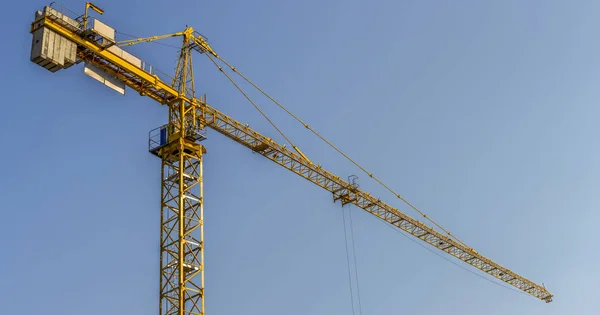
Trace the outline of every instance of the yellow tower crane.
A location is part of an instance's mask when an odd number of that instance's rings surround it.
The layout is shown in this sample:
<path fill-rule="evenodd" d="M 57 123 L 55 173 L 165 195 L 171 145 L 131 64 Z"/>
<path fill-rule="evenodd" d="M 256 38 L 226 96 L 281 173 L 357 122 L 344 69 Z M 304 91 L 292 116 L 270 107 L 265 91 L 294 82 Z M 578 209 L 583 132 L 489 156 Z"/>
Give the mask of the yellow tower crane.
<path fill-rule="evenodd" d="M 87 15 L 89 8 L 102 15 L 104 11 L 90 3 L 86 3 L 85 14 L 78 16 L 54 3 L 36 12 L 30 31 L 33 35 L 31 61 L 53 72 L 68 68 L 77 63 L 85 63 L 84 72 L 117 92 L 124 94 L 126 86 L 168 107 L 169 113 L 168 123 L 150 132 L 148 150 L 162 160 L 161 176 L 160 291 L 159 307 L 161 315 L 205 314 L 204 291 L 203 193 L 202 158 L 206 150 L 200 142 L 205 139 L 205 127 L 212 129 L 332 193 L 334 202 L 339 201 L 343 205 L 352 204 L 372 214 L 393 226 L 481 271 L 545 302 L 552 302 L 552 296 L 543 285 L 539 285 L 498 264 L 466 245 L 409 203 L 357 163 L 352 162 L 439 228 L 443 233 L 411 217 L 359 188 L 356 183 L 342 179 L 313 163 L 277 129 L 292 145 L 293 151 L 254 130 L 207 104 L 204 97 L 196 98 L 192 61 L 194 51 L 207 56 L 224 73 L 223 68 L 217 64 L 219 60 L 266 95 L 263 91 L 220 57 L 200 34 L 188 26 L 184 31 L 173 34 L 116 42 L 113 28 Z M 182 37 L 182 44 L 174 79 L 169 84 L 155 74 L 151 66 L 121 48 L 125 46 L 162 39 L 169 37 Z M 343 153 L 288 110 L 291 115 L 341 153 Z M 239 89 L 238 85 L 226 74 L 228 78 Z"/>

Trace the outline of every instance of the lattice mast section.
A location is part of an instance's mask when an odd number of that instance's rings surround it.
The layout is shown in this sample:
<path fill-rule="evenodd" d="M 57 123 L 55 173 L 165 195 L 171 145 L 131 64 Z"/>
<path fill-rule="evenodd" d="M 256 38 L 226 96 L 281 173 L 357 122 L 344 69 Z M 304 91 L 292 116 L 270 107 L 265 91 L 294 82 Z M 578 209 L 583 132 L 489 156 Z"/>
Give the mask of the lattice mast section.
<path fill-rule="evenodd" d="M 198 143 L 195 110 L 195 104 L 191 104 L 188 100 L 195 100 L 194 80 L 192 66 L 191 43 L 193 39 L 191 28 L 185 32 L 173 86 L 182 96 L 169 103 L 168 144 L 159 150 L 159 156 L 162 160 L 161 229 L 160 260 L 160 315 L 205 314 L 204 295 L 203 207 L 202 158 L 205 148 Z"/>

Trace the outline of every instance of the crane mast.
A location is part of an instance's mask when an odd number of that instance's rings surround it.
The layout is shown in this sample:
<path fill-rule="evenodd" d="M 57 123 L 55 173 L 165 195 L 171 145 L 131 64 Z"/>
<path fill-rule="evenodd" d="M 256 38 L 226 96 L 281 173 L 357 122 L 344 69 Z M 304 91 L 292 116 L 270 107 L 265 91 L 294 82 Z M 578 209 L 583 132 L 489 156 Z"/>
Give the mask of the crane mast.
<path fill-rule="evenodd" d="M 151 148 L 151 152 L 161 159 L 161 208 L 160 263 L 160 298 L 159 302 L 160 314 L 205 314 L 204 295 L 204 260 L 203 203 L 202 156 L 207 150 L 198 142 L 205 139 L 195 117 L 195 92 L 192 62 L 192 29 L 186 29 L 183 33 L 183 41 L 175 76 L 172 85 L 180 95 L 187 96 L 183 98 L 177 98 L 167 103 L 169 110 L 169 123 L 159 129 L 163 138 L 159 140 L 159 146 Z"/>
<path fill-rule="evenodd" d="M 546 302 L 551 302 L 553 296 L 543 287 L 498 264 L 462 243 L 415 219 L 308 160 L 300 151 L 295 152 L 265 136 L 207 104 L 205 98 L 196 98 L 192 62 L 193 51 L 218 56 L 201 36 L 190 27 L 179 33 L 127 41 L 122 44 L 127 45 L 180 35 L 183 40 L 175 77 L 170 85 L 120 50 L 116 50 L 116 41 L 95 29 L 82 28 L 81 18 L 70 20 L 67 15 L 46 6 L 43 12 L 38 11 L 30 30 L 35 39 L 39 32 L 51 32 L 76 46 L 77 63 L 82 62 L 101 71 L 105 80 L 116 79 L 126 86 L 168 107 L 169 113 L 168 123 L 150 132 L 149 151 L 161 159 L 161 166 L 160 297 L 160 315 L 205 314 L 204 297 L 203 191 L 202 168 L 202 158 L 206 150 L 200 142 L 205 139 L 204 127 L 212 129 L 330 192 L 334 200 L 342 205 L 353 204 L 420 240 L 505 283 Z M 71 64 L 56 62 L 49 55 L 33 56 L 31 60 L 52 71 L 68 68 Z M 87 6 L 84 22 L 88 21 Z"/>

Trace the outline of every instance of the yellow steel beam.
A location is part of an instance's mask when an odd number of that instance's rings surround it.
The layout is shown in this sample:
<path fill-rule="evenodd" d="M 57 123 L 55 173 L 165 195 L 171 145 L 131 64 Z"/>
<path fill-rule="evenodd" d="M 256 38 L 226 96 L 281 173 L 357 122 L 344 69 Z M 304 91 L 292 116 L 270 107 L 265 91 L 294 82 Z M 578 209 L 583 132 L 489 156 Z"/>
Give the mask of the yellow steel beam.
<path fill-rule="evenodd" d="M 43 18 L 41 24 L 46 26 L 80 45 L 82 49 L 79 53 L 80 58 L 90 62 L 121 79 L 131 88 L 158 101 L 162 104 L 172 104 L 177 101 L 184 101 L 195 105 L 198 123 L 211 128 L 258 153 L 289 170 L 332 193 L 335 200 L 341 200 L 345 203 L 351 203 L 393 225 L 420 240 L 518 289 L 546 302 L 552 301 L 552 296 L 545 287 L 537 284 L 496 263 L 465 245 L 458 242 L 363 191 L 356 188 L 349 183 L 283 146 L 210 106 L 201 100 L 192 100 L 174 90 L 166 83 L 129 63 L 120 57 L 105 50 L 97 44 L 81 37 L 79 34 L 64 27 L 52 19 Z M 32 31 L 37 27 L 35 21 Z"/>
<path fill-rule="evenodd" d="M 178 32 L 176 33 L 163 35 L 147 37 L 145 38 L 140 38 L 120 41 L 115 44 L 118 46 L 129 46 L 140 43 L 147 42 L 152 42 L 158 40 L 169 38 L 173 37 L 182 36 L 186 33 L 183 32 Z"/>

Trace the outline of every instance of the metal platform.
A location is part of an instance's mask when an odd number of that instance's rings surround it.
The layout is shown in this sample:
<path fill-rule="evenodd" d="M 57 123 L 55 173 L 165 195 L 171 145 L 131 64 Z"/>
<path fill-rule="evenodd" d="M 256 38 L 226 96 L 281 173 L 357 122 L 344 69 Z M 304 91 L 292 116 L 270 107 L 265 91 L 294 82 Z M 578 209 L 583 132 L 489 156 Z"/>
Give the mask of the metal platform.
<path fill-rule="evenodd" d="M 174 134 L 173 127 L 168 124 L 166 124 L 154 129 L 149 132 L 149 145 L 148 149 L 150 153 L 158 157 L 159 157 L 159 150 L 169 144 L 172 139 Z M 201 129 L 193 126 L 186 128 L 186 139 L 196 143 L 204 140 L 207 138 L 206 133 L 206 129 Z"/>

